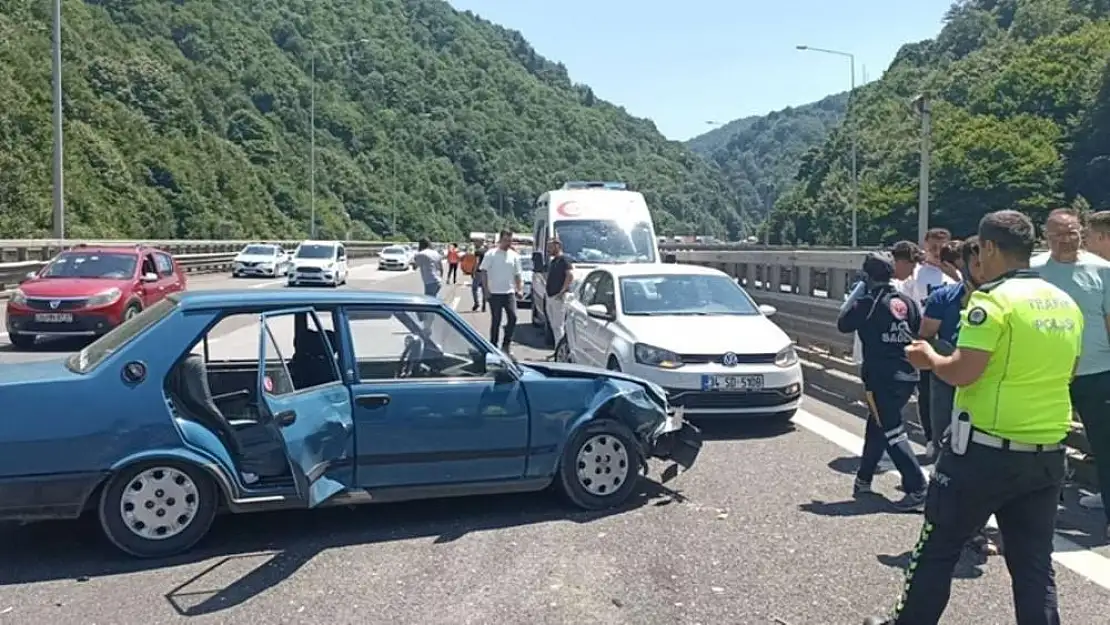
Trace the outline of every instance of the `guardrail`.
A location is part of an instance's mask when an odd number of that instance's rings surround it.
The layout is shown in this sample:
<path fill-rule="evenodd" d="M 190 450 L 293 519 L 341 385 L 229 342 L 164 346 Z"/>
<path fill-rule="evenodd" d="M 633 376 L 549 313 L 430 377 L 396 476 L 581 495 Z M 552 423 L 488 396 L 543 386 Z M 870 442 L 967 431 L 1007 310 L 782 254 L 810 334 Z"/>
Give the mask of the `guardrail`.
<path fill-rule="evenodd" d="M 187 273 L 204 273 L 229 271 L 234 258 L 243 247 L 255 241 L 100 241 L 14 240 L 0 240 L 0 298 L 4 297 L 30 272 L 37 271 L 59 252 L 81 243 L 92 245 L 133 246 L 141 243 L 171 253 Z M 364 258 L 375 257 L 384 248 L 398 243 L 387 242 L 351 241 L 345 243 L 349 258 Z M 291 250 L 301 241 L 269 241 Z"/>
<path fill-rule="evenodd" d="M 818 249 L 739 249 L 735 246 L 687 246 L 671 251 L 678 262 L 714 267 L 736 278 L 759 303 L 774 306 L 778 311 L 775 316 L 776 323 L 795 340 L 813 372 L 818 372 L 824 384 L 842 388 L 845 395 L 859 394 L 858 366 L 852 361 L 853 335 L 839 333 L 835 326 L 840 307 L 868 250 Z M 1078 480 L 1093 485 L 1093 462 L 1081 423 L 1076 419 L 1067 441 L 1070 458 Z"/>

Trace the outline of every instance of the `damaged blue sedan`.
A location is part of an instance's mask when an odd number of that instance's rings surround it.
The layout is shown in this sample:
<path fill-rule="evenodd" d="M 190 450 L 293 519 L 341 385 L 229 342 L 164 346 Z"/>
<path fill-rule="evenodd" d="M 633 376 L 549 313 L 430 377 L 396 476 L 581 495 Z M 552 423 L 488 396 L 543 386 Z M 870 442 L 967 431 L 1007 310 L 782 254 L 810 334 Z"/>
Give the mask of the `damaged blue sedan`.
<path fill-rule="evenodd" d="M 566 364 L 514 362 L 479 335 L 457 313 L 434 298 L 404 294 L 358 291 L 298 292 L 243 291 L 172 294 L 65 360 L 0 366 L 0 520 L 34 521 L 94 514 L 110 542 L 136 557 L 163 557 L 189 550 L 206 535 L 217 512 L 238 513 L 495 493 L 537 491 L 553 485 L 574 505 L 590 510 L 619 506 L 630 498 L 651 457 L 670 462 L 660 477 L 664 482 L 693 465 L 702 445 L 701 433 L 668 406 L 664 390 L 654 384 L 616 372 Z"/>

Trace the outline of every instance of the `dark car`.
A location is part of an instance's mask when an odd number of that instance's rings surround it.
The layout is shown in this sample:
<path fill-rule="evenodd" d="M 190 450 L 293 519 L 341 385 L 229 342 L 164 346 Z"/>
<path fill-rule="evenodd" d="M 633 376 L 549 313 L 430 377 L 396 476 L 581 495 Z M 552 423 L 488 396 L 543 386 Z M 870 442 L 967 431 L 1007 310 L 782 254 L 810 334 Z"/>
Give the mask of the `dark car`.
<path fill-rule="evenodd" d="M 10 341 L 16 348 L 31 348 L 38 337 L 77 336 L 93 337 L 102 335 L 169 295 L 186 289 L 186 275 L 168 252 L 145 246 L 90 246 L 80 245 L 61 253 L 39 271 L 29 274 L 13 293 L 7 304 L 6 326 Z"/>
<path fill-rule="evenodd" d="M 558 363 L 519 364 L 508 359 L 435 297 L 365 291 L 305 292 L 191 292 L 169 296 L 64 361 L 0 366 L 0 390 L 7 419 L 0 419 L 0 521 L 72 518 L 94 510 L 105 535 L 121 550 L 139 557 L 165 556 L 189 549 L 206 534 L 218 509 L 238 513 L 490 493 L 536 491 L 555 484 L 574 505 L 591 510 L 619 506 L 631 496 L 651 457 L 673 461 L 663 473 L 664 481 L 693 464 L 701 447 L 701 433 L 669 407 L 661 387 L 617 372 Z"/>

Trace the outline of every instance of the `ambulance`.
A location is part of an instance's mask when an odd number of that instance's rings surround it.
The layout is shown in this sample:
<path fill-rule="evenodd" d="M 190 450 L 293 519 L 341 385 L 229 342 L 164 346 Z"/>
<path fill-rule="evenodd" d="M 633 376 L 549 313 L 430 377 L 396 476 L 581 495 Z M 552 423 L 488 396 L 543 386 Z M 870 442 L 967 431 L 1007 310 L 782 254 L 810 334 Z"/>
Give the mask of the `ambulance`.
<path fill-rule="evenodd" d="M 532 326 L 544 329 L 550 343 L 551 337 L 550 325 L 544 317 L 546 310 L 546 270 L 548 258 L 548 242 L 556 236 L 562 244 L 564 254 L 572 263 L 576 280 L 581 280 L 593 268 L 605 264 L 675 262 L 672 254 L 661 258 L 651 214 L 642 193 L 628 189 L 624 182 L 569 181 L 561 189 L 549 191 L 540 196 L 535 205 L 533 238 L 535 247 L 532 256 L 534 269 L 533 286 Z"/>

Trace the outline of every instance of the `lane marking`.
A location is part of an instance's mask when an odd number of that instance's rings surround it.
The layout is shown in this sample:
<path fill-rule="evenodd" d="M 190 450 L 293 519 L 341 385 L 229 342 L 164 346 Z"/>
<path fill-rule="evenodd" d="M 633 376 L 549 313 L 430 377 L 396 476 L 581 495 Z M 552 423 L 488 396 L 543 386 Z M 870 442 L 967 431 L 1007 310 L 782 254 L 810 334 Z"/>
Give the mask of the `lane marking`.
<path fill-rule="evenodd" d="M 1054 538 L 1054 547 L 1053 560 L 1060 565 L 1074 572 L 1106 590 L 1110 590 L 1110 559 L 1105 557 L 1070 540 L 1057 532 Z M 831 442 L 852 454 L 861 456 L 865 439 L 810 413 L 803 409 L 794 414 L 793 423 Z M 911 441 L 914 451 L 919 454 L 924 453 L 924 447 Z M 987 524 L 994 529 L 998 529 L 993 518 Z"/>
<path fill-rule="evenodd" d="M 456 296 L 452 302 L 451 304 L 451 308 L 457 310 L 462 298 L 461 296 Z"/>

